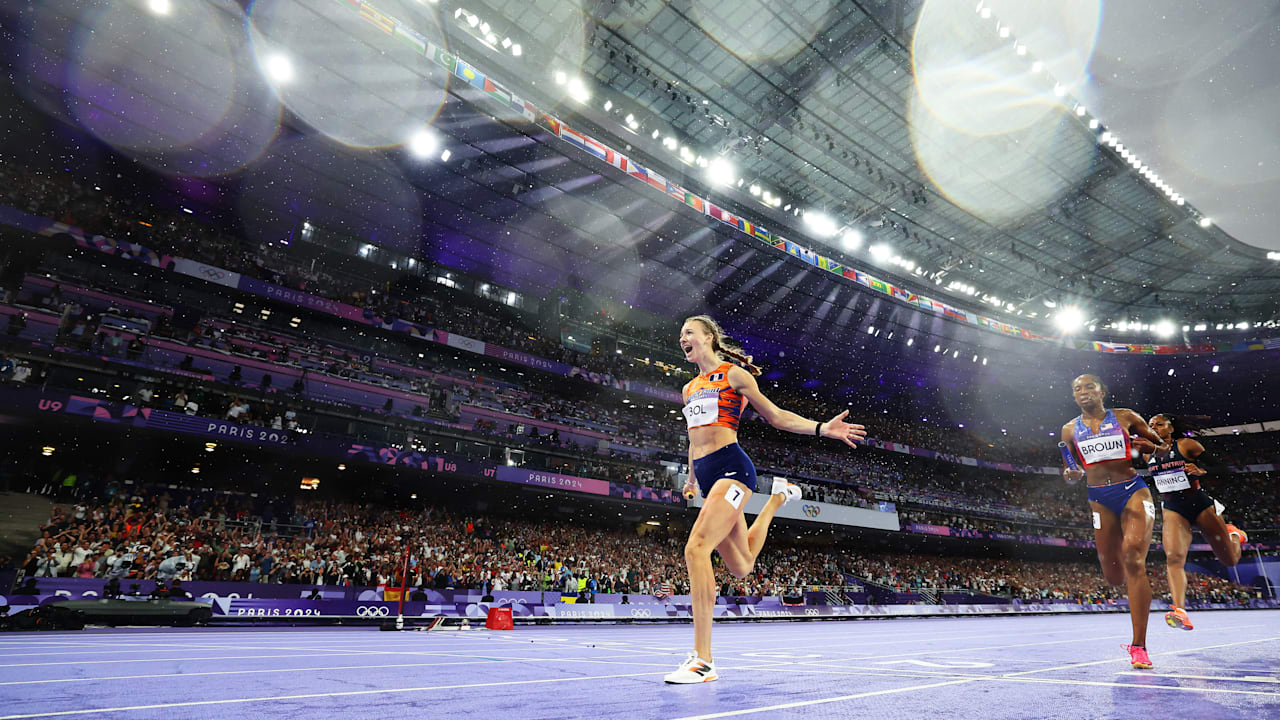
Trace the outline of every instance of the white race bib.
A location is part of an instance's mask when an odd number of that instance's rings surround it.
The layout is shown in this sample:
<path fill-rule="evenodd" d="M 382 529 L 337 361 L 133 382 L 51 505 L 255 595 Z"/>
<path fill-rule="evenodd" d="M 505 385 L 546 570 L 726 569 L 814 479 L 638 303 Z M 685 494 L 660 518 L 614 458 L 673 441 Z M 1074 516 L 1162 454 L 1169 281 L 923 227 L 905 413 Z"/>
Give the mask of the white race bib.
<path fill-rule="evenodd" d="M 1086 464 L 1092 465 L 1099 462 L 1112 460 L 1129 459 L 1124 437 L 1117 433 L 1104 435 L 1078 442 L 1077 445 Z"/>
<path fill-rule="evenodd" d="M 712 396 L 690 399 L 688 403 L 684 406 L 682 411 L 686 419 L 688 429 L 713 424 L 719 416 L 719 396 L 717 394 Z"/>
<path fill-rule="evenodd" d="M 1183 469 L 1179 468 L 1177 469 L 1156 473 L 1152 473 L 1158 490 L 1162 493 L 1173 492 L 1190 489 L 1191 485 L 1188 477 Z"/>

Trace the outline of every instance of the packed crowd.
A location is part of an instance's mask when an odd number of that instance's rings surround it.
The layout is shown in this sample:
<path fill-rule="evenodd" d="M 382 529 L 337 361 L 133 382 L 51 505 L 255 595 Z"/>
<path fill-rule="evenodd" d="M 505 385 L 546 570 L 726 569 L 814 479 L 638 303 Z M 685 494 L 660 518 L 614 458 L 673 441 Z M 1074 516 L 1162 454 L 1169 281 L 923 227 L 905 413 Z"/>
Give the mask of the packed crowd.
<path fill-rule="evenodd" d="M 1045 600 L 1069 600 L 1084 604 L 1108 602 L 1124 597 L 1124 588 L 1104 584 L 1096 562 L 1053 562 L 1021 560 L 1009 558 L 965 558 L 918 555 L 882 554 L 855 559 L 852 564 L 853 574 L 901 592 L 948 588 L 990 595 L 1015 597 L 1026 601 Z M 1240 602 L 1255 597 L 1256 591 L 1218 577 L 1189 572 L 1187 596 L 1190 602 Z M 1167 574 L 1162 559 L 1151 559 L 1146 567 L 1156 598 L 1168 596 Z"/>
<path fill-rule="evenodd" d="M 590 449 L 559 438 L 557 431 L 539 433 L 536 424 L 517 425 L 522 418 L 596 429 L 635 445 L 662 449 L 670 459 L 682 460 L 683 432 L 659 410 L 644 411 L 636 403 L 607 407 L 601 402 L 571 397 L 563 385 L 531 373 L 517 386 L 436 363 L 424 365 L 410 373 L 411 361 L 399 373 L 388 363 L 376 369 L 349 349 L 302 336 L 290 337 L 242 322 L 235 324 L 206 317 L 191 330 L 174 331 L 159 314 L 151 337 L 164 337 L 242 357 L 264 359 L 293 367 L 308 367 L 317 372 L 422 394 L 423 401 L 413 414 L 437 416 L 457 421 L 462 406 L 481 407 L 514 416 L 511 422 L 476 420 L 472 432 L 500 437 L 506 446 L 573 450 L 579 460 L 530 456 L 524 462 L 528 467 L 651 486 L 678 485 L 657 461 L 639 456 L 600 458 Z M 1004 521 L 948 518 L 943 524 L 958 528 L 1040 535 L 1046 530 L 1028 525 L 1076 525 L 1059 535 L 1077 537 L 1081 520 L 1080 490 L 1046 477 L 991 472 L 889 452 L 871 451 L 852 455 L 836 449 L 774 440 L 760 422 L 747 422 L 743 429 L 760 468 L 803 481 L 810 499 L 865 507 L 886 499 L 904 508 L 997 517 Z M 302 401 L 296 384 L 288 394 L 274 392 L 268 375 L 253 385 L 241 379 L 238 366 L 223 381 L 233 388 L 205 388 L 190 382 L 144 384 L 126 392 L 135 404 L 286 430 L 302 429 L 296 405 Z M 1220 491 L 1244 511 L 1234 517 L 1253 525 L 1276 526 L 1275 492 L 1259 477 L 1260 491 L 1251 497 L 1228 484 Z M 146 351 L 129 341 L 116 350 L 101 338 L 114 336 L 98 326 L 78 338 L 96 354 L 127 354 L 135 360 Z M 37 302 L 60 301 L 69 309 L 59 330 L 82 326 L 84 307 L 73 298 L 63 299 L 60 284 Z M 0 379 L 29 382 L 34 369 L 19 359 L 0 358 Z M 127 316 L 119 307 L 108 307 L 98 318 Z M 252 397 L 235 394 L 236 386 L 261 391 Z"/>
<path fill-rule="evenodd" d="M 69 506 L 57 505 L 23 566 L 31 577 L 134 578 L 367 586 L 398 585 L 402 577 L 412 587 L 505 590 L 653 594 L 666 584 L 677 595 L 688 591 L 682 551 L 684 536 L 677 528 L 647 526 L 632 530 L 563 521 L 458 515 L 440 507 L 414 511 L 352 502 L 304 501 L 287 498 L 256 499 L 245 495 L 111 482 Z M 1105 585 L 1095 564 L 896 554 L 854 553 L 788 543 L 781 535 L 770 542 L 750 577 L 739 581 L 718 568 L 723 595 L 777 595 L 867 581 L 899 592 L 932 589 L 1031 599 L 1064 599 L 1095 603 L 1119 597 L 1119 590 Z M 1251 591 L 1217 578 L 1193 575 L 1190 590 L 1193 600 L 1227 597 L 1248 599 Z M 1151 570 L 1159 594 L 1165 591 L 1162 572 L 1154 563 Z"/>

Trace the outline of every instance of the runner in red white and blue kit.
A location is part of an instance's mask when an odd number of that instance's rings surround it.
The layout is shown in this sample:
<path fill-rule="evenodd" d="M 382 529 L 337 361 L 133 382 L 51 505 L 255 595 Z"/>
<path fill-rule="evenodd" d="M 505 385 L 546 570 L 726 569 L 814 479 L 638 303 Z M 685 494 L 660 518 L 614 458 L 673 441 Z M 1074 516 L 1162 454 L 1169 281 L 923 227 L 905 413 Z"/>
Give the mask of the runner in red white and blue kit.
<path fill-rule="evenodd" d="M 1086 478 L 1098 556 L 1107 582 L 1113 585 L 1126 584 L 1133 632 L 1132 644 L 1127 646 L 1133 668 L 1148 669 L 1152 667 L 1146 648 L 1146 632 L 1153 592 L 1146 571 L 1146 559 L 1152 536 L 1156 508 L 1144 479 L 1133 472 L 1133 446 L 1143 453 L 1168 449 L 1140 416 L 1129 409 L 1105 409 L 1106 386 L 1096 375 L 1086 374 L 1076 378 L 1072 385 L 1073 396 L 1082 413 L 1062 427 L 1062 441 L 1074 450 L 1073 457 L 1082 462 L 1084 470 L 1069 467 L 1063 474 L 1070 479 Z M 1130 432 L 1139 436 L 1131 441 Z"/>
<path fill-rule="evenodd" d="M 1166 413 L 1153 416 L 1149 422 L 1150 427 L 1160 438 L 1171 441 L 1169 452 L 1144 455 L 1161 498 L 1163 510 L 1162 542 L 1166 557 L 1167 573 L 1173 607 L 1165 616 L 1166 623 L 1171 627 L 1190 631 L 1193 626 L 1185 610 L 1186 576 L 1184 566 L 1191 539 L 1193 526 L 1198 526 L 1221 563 L 1229 568 L 1235 566 L 1241 558 L 1241 544 L 1248 541 L 1247 535 L 1232 524 L 1225 523 L 1220 514 L 1223 508 L 1201 488 L 1198 477 L 1221 472 L 1223 468 L 1213 461 L 1200 442 L 1188 435 L 1178 416 Z"/>

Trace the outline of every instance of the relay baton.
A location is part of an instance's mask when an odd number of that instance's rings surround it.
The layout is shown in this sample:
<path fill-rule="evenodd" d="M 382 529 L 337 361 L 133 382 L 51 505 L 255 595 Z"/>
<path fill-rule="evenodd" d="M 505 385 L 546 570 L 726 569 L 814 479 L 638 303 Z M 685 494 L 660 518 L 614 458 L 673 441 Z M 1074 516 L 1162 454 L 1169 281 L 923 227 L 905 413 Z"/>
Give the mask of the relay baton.
<path fill-rule="evenodd" d="M 1080 470 L 1066 442 L 1060 441 L 1058 445 L 1063 458 L 1068 468 L 1072 470 Z"/>

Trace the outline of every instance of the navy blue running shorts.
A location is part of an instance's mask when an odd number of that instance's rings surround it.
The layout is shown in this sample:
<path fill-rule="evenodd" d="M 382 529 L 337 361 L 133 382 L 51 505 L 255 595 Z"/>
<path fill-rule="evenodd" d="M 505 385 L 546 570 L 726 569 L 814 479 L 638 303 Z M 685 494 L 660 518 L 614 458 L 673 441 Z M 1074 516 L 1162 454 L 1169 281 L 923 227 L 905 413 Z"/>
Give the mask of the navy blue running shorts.
<path fill-rule="evenodd" d="M 693 460 L 693 473 L 701 491 L 702 497 L 706 497 L 717 480 L 727 478 L 741 483 L 754 493 L 757 485 L 756 470 L 751 460 L 737 443 L 732 443 L 709 454 Z"/>

